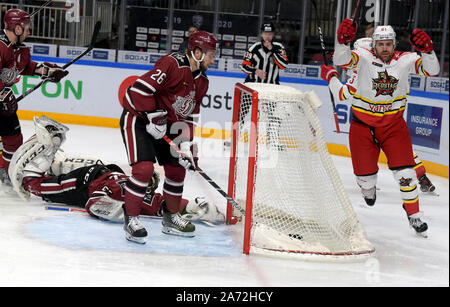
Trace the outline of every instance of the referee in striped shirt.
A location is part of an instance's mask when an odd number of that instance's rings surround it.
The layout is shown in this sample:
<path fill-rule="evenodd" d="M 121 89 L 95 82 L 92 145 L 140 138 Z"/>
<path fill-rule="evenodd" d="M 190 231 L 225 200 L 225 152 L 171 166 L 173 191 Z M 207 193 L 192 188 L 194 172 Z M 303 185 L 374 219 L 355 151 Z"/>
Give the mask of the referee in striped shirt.
<path fill-rule="evenodd" d="M 262 37 L 261 41 L 254 44 L 249 48 L 244 57 L 241 67 L 242 71 L 248 75 L 244 82 L 253 82 L 264 83 L 279 84 L 279 69 L 284 70 L 288 64 L 288 60 L 285 49 L 281 43 L 273 41 L 275 29 L 273 23 L 266 23 L 262 25 Z"/>

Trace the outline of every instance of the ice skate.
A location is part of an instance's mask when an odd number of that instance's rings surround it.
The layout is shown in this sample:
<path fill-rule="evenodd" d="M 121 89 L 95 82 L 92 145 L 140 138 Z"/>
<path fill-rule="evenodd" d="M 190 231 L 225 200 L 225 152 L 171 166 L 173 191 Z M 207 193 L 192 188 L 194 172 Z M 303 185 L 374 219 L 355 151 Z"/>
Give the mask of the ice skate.
<path fill-rule="evenodd" d="M 424 173 L 419 179 L 420 190 L 425 194 L 434 195 L 438 196 L 438 195 L 435 190 L 436 189 L 434 185 L 431 182 L 428 177 Z"/>
<path fill-rule="evenodd" d="M 367 205 L 373 207 L 376 201 L 376 187 L 372 187 L 374 188 L 366 189 L 361 188 L 361 192 L 364 199 Z"/>
<path fill-rule="evenodd" d="M 165 207 L 164 210 L 162 224 L 162 232 L 166 234 L 176 235 L 180 236 L 189 237 L 195 237 L 195 226 L 189 221 L 185 219 L 178 213 L 170 213 Z"/>
<path fill-rule="evenodd" d="M 12 184 L 10 179 L 5 169 L 3 167 L 1 168 L 0 169 L 0 185 L 4 191 L 4 189 L 12 188 Z"/>
<path fill-rule="evenodd" d="M 409 221 L 410 227 L 412 227 L 415 231 L 417 235 L 422 237 L 427 238 L 427 233 L 428 225 L 420 219 L 422 217 L 423 213 L 421 212 L 417 212 L 417 213 L 410 215 L 407 216 Z"/>
<path fill-rule="evenodd" d="M 0 168 L 0 193 L 3 194 L 5 195 L 3 196 L 13 197 L 17 196 L 13 188 L 12 183 L 7 173 L 4 168 Z"/>
<path fill-rule="evenodd" d="M 125 205 L 123 205 L 124 217 L 125 222 L 124 224 L 124 228 L 127 240 L 141 244 L 145 244 L 147 240 L 147 231 L 142 225 L 138 217 L 133 216 L 129 216 L 126 212 Z"/>

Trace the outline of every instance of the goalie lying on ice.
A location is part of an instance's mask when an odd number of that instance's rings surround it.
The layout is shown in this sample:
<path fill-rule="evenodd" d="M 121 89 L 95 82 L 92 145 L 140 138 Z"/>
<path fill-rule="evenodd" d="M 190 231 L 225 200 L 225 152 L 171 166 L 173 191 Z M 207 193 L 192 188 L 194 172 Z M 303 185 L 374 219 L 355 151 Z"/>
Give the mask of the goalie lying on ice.
<path fill-rule="evenodd" d="M 36 133 L 16 151 L 12 159 L 9 174 L 15 191 L 25 200 L 30 199 L 30 193 L 40 197 L 45 201 L 65 204 L 85 208 L 91 216 L 105 220 L 116 222 L 123 222 L 124 216 L 123 206 L 124 202 L 124 187 L 129 178 L 120 167 L 114 164 L 103 164 L 101 160 L 79 157 L 74 158 L 69 157 L 59 149 L 66 138 L 67 127 L 45 116 L 34 118 Z M 182 212 L 183 217 L 192 221 L 203 221 L 207 223 L 222 223 L 225 219 L 224 215 L 218 211 L 217 207 L 200 196 L 191 201 L 182 199 L 184 208 Z M 159 182 L 159 175 L 155 172 L 147 189 L 143 203 L 141 215 L 162 216 L 163 200 L 162 195 L 155 192 Z"/>

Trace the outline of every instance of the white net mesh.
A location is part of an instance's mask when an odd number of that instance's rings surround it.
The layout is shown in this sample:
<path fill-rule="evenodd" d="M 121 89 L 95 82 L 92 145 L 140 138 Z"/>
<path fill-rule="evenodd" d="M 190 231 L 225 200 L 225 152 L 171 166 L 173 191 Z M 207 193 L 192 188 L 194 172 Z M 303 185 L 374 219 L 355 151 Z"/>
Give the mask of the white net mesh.
<path fill-rule="evenodd" d="M 367 241 L 363 230 L 359 223 L 326 147 L 320 122 L 314 111 L 308 103 L 301 92 L 291 87 L 266 84 L 246 83 L 245 85 L 259 93 L 257 125 L 256 156 L 253 191 L 251 242 L 252 250 L 338 256 L 369 254 L 374 251 L 372 245 Z M 252 95 L 241 91 L 237 135 L 234 198 L 242 208 L 246 207 L 249 158 Z"/>

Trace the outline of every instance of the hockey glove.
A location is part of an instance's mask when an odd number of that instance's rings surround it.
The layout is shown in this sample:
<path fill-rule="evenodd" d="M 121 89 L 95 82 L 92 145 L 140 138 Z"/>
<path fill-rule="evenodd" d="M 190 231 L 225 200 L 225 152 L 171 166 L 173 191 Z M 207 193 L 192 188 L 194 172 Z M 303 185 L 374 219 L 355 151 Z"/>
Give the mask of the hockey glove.
<path fill-rule="evenodd" d="M 321 65 L 321 78 L 325 80 L 329 83 L 330 83 L 331 78 L 335 76 L 336 77 L 338 78 L 339 76 L 338 72 L 331 66 Z"/>
<path fill-rule="evenodd" d="M 42 70 L 41 79 L 47 80 L 51 82 L 58 82 L 68 74 L 69 72 L 65 70 L 59 66 L 55 64 L 44 62 L 38 67 L 43 69 Z"/>
<path fill-rule="evenodd" d="M 15 114 L 18 109 L 18 105 L 15 97 L 13 92 L 10 88 L 6 87 L 0 93 L 0 110 L 2 115 L 6 115 L 9 116 Z"/>
<path fill-rule="evenodd" d="M 189 171 L 196 171 L 198 160 L 197 154 L 198 148 L 196 143 L 190 142 L 185 141 L 180 143 L 180 149 L 179 164 Z"/>
<path fill-rule="evenodd" d="M 160 139 L 166 134 L 167 128 L 167 111 L 163 110 L 159 110 L 149 113 L 147 113 L 148 121 L 149 119 L 149 124 L 146 125 L 146 129 L 148 133 L 156 139 Z"/>
<path fill-rule="evenodd" d="M 343 20 L 339 27 L 337 31 L 337 37 L 339 44 L 346 44 L 353 40 L 355 38 L 357 30 L 357 24 L 352 21 L 352 20 L 347 18 Z"/>
<path fill-rule="evenodd" d="M 409 37 L 410 43 L 414 48 L 417 51 L 423 53 L 429 53 L 433 51 L 433 44 L 431 39 L 427 33 L 422 30 L 418 29 L 415 29 Z"/>

